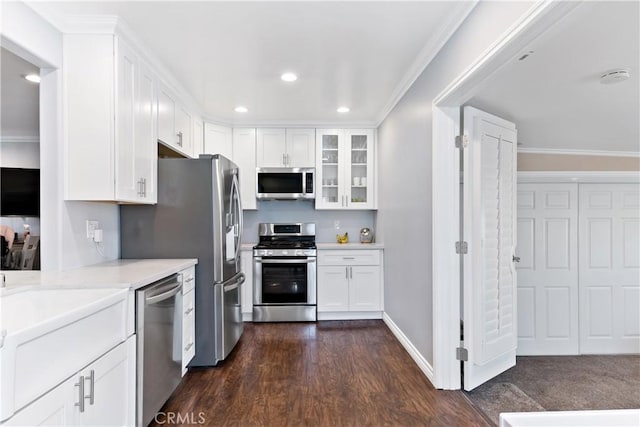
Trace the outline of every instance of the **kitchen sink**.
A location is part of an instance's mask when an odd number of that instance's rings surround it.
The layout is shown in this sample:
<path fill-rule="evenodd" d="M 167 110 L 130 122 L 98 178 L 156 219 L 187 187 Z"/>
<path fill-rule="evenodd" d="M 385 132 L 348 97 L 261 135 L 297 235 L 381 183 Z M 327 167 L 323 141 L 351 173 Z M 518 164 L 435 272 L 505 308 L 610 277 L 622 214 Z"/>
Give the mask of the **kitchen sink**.
<path fill-rule="evenodd" d="M 126 314 L 128 289 L 42 289 L 18 292 L 0 297 L 0 421 L 7 419 L 16 411 L 28 404 L 44 393 L 56 386 L 118 344 L 126 340 Z"/>

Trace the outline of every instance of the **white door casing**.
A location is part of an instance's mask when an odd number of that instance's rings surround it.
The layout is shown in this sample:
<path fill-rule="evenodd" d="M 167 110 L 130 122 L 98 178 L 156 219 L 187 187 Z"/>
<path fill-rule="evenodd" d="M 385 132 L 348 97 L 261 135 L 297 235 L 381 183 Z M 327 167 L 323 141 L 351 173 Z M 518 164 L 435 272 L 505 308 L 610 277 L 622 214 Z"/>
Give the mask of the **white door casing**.
<path fill-rule="evenodd" d="M 579 249 L 580 301 L 580 353 L 587 354 L 636 353 L 640 352 L 640 187 L 636 184 L 581 184 L 579 190 L 579 233 L 580 245 Z"/>
<path fill-rule="evenodd" d="M 464 134 L 469 136 L 469 145 L 463 150 L 464 162 L 463 207 L 463 239 L 468 245 L 468 253 L 463 260 L 463 299 L 464 343 L 468 356 L 464 364 L 464 390 L 471 390 L 514 365 L 517 342 L 516 309 L 516 274 L 513 261 L 516 239 L 516 154 L 517 134 L 515 125 L 500 118 L 471 107 L 465 107 L 463 111 L 464 123 Z"/>
<path fill-rule="evenodd" d="M 521 259 L 517 265 L 518 355 L 567 355 L 579 353 L 578 278 L 578 183 L 526 183 L 518 185 L 517 245 L 516 254 Z"/>

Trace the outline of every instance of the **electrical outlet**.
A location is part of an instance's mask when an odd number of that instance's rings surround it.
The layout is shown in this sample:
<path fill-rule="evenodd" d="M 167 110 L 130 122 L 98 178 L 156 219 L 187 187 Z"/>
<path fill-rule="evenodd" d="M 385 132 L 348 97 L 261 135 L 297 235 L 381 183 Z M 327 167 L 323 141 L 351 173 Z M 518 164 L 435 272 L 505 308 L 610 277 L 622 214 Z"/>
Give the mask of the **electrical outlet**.
<path fill-rule="evenodd" d="M 87 239 L 93 240 L 93 239 L 95 235 L 95 230 L 99 228 L 99 222 L 94 220 L 86 220 L 86 233 Z"/>
<path fill-rule="evenodd" d="M 336 230 L 340 229 L 340 222 L 339 220 L 335 220 L 334 223 L 334 227 Z"/>

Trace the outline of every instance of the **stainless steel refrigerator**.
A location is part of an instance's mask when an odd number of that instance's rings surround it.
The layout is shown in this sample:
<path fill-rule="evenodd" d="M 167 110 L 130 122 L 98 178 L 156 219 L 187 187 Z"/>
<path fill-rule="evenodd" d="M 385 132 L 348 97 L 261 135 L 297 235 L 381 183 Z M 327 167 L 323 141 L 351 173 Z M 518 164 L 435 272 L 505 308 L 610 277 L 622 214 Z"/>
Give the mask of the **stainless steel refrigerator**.
<path fill-rule="evenodd" d="M 120 207 L 121 257 L 128 259 L 153 258 L 197 258 L 195 295 L 196 315 L 196 354 L 189 366 L 212 366 L 226 358 L 238 341 L 243 331 L 240 294 L 245 278 L 240 268 L 240 247 L 242 228 L 242 211 L 240 197 L 238 168 L 233 162 L 221 155 L 202 155 L 197 159 L 158 159 L 158 205 L 137 206 L 125 205 Z"/>

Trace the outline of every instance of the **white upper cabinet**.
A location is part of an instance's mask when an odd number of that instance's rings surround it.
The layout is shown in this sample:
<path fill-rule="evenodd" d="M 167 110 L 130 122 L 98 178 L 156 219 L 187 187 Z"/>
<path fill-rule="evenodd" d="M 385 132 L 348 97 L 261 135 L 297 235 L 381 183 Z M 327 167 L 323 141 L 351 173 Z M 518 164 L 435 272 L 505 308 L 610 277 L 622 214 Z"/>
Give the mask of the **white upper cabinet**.
<path fill-rule="evenodd" d="M 233 133 L 232 145 L 233 147 L 233 154 L 232 158 L 239 168 L 240 186 L 241 199 L 243 210 L 253 210 L 257 209 L 256 192 L 256 129 L 252 128 L 234 128 Z"/>
<path fill-rule="evenodd" d="M 192 138 L 192 115 L 186 107 L 179 102 L 176 96 L 166 85 L 159 83 L 158 106 L 158 141 L 169 147 L 175 151 L 187 157 L 193 157 L 198 154 L 196 149 L 194 152 L 194 142 Z"/>
<path fill-rule="evenodd" d="M 316 209 L 375 209 L 375 151 L 374 130 L 369 129 L 361 130 L 325 130 L 318 129 L 316 133 L 316 189 Z"/>
<path fill-rule="evenodd" d="M 230 127 L 216 125 L 209 123 L 205 123 L 204 149 L 203 154 L 220 154 L 230 159 L 233 159 L 233 151 L 232 136 L 233 132 Z"/>
<path fill-rule="evenodd" d="M 286 129 L 257 129 L 257 167 L 286 167 Z"/>
<path fill-rule="evenodd" d="M 117 36 L 106 34 L 66 34 L 64 38 L 64 63 L 63 72 L 65 99 L 64 109 L 66 157 L 65 200 L 93 200 L 135 203 L 155 203 L 155 164 L 158 153 L 152 148 L 155 141 L 154 119 L 155 89 L 154 76 L 144 67 L 139 55 Z"/>
<path fill-rule="evenodd" d="M 204 122 L 199 118 L 193 118 L 193 144 L 194 148 L 193 153 L 194 157 L 196 157 L 200 154 L 205 154 L 204 135 Z"/>
<path fill-rule="evenodd" d="M 257 129 L 257 167 L 315 167 L 315 129 L 267 129 Z"/>
<path fill-rule="evenodd" d="M 193 149 L 192 132 L 191 134 L 192 126 L 192 117 L 188 110 L 180 104 L 176 109 L 176 127 L 175 131 L 177 138 L 177 144 L 180 150 L 190 157 L 193 157 L 194 152 Z"/>
<path fill-rule="evenodd" d="M 287 167 L 315 167 L 315 129 L 286 129 L 286 153 Z"/>

